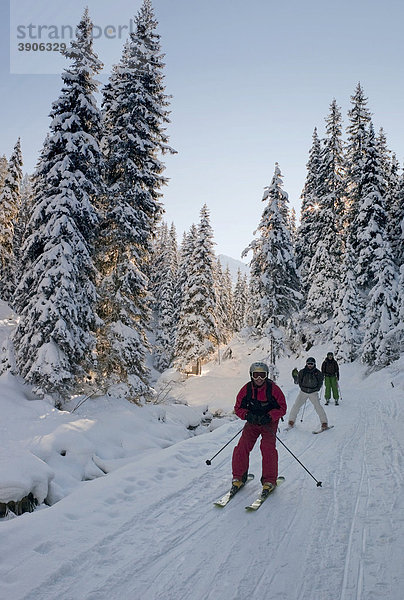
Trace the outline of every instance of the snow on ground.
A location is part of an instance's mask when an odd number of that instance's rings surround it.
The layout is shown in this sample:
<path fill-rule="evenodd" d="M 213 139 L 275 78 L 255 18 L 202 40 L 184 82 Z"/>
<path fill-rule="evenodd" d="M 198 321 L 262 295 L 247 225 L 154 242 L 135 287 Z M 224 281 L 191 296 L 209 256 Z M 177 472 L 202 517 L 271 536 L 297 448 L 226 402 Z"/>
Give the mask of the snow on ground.
<path fill-rule="evenodd" d="M 252 597 L 273 600 L 402 600 L 404 586 L 403 557 L 403 373 L 404 361 L 367 377 L 363 368 L 357 364 L 341 366 L 342 405 L 325 407 L 333 429 L 315 437 L 310 432 L 319 425 L 317 416 L 309 405 L 295 429 L 285 433 L 283 424 L 278 436 L 322 484 L 321 488 L 282 445 L 278 443 L 280 470 L 287 480 L 257 513 L 246 513 L 244 507 L 259 492 L 260 456 L 258 445 L 252 452 L 250 470 L 257 476 L 224 510 L 213 507 L 213 501 L 228 489 L 231 478 L 231 454 L 235 440 L 207 466 L 206 462 L 243 426 L 234 416 L 215 420 L 210 428 L 199 425 L 208 404 L 210 412 L 230 413 L 239 387 L 247 381 L 250 362 L 267 356 L 265 347 L 240 338 L 232 344 L 232 358 L 206 365 L 201 377 L 190 377 L 186 382 L 173 384 L 168 395 L 190 405 L 138 407 L 109 398 L 90 398 L 73 413 L 58 411 L 45 402 L 32 399 L 26 389 L 8 375 L 0 380 L 1 452 L 14 461 L 12 471 L 4 460 L 0 472 L 0 490 L 14 476 L 26 486 L 30 483 L 25 468 L 36 473 L 36 467 L 24 459 L 24 454 L 42 463 L 44 482 L 49 475 L 53 499 L 62 498 L 50 507 L 42 505 L 33 513 L 0 520 L 2 559 L 0 563 L 0 597 L 15 600 L 238 600 Z M 280 360 L 278 381 L 291 405 L 298 391 L 289 374 L 293 366 L 304 366 L 304 356 Z M 329 347 L 310 350 L 319 364 Z"/>

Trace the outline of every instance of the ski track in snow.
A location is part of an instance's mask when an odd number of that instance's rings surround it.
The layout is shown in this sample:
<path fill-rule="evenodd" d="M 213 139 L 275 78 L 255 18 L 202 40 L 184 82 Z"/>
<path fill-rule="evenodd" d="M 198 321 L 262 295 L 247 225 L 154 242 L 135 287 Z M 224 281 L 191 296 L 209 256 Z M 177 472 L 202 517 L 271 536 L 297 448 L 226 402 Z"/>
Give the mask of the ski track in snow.
<path fill-rule="evenodd" d="M 385 405 L 381 411 L 380 389 L 374 390 L 361 381 L 357 389 L 351 389 L 339 407 L 326 406 L 329 421 L 336 427 L 320 436 L 310 434 L 318 419 L 311 407 L 307 407 L 303 422 L 287 433 L 282 431 L 277 435 L 324 485 L 320 488 L 279 442 L 280 474 L 286 475 L 286 481 L 256 513 L 247 513 L 244 508 L 260 491 L 260 455 L 258 443 L 252 454 L 250 469 L 256 476 L 224 509 L 215 508 L 212 502 L 226 492 L 231 480 L 231 447 L 222 453 L 210 468 L 204 465 L 204 459 L 215 445 L 219 447 L 237 431 L 238 421 L 212 433 L 188 440 L 148 462 L 145 468 L 131 474 L 130 467 L 115 473 L 108 494 L 98 500 L 97 505 L 63 509 L 64 500 L 52 508 L 22 517 L 27 520 L 43 516 L 46 511 L 60 511 L 60 525 L 41 539 L 17 536 L 13 546 L 13 521 L 9 522 L 11 551 L 15 551 L 24 542 L 21 559 L 33 582 L 30 589 L 16 583 L 18 568 L 0 572 L 9 600 L 190 600 L 244 600 L 249 597 L 278 600 L 402 600 L 403 510 L 402 447 L 400 441 L 400 405 L 398 396 L 386 391 Z M 66 556 L 63 533 L 67 534 L 66 546 L 69 550 L 77 537 L 77 552 Z M 98 537 L 86 539 L 86 522 L 97 531 Z"/>

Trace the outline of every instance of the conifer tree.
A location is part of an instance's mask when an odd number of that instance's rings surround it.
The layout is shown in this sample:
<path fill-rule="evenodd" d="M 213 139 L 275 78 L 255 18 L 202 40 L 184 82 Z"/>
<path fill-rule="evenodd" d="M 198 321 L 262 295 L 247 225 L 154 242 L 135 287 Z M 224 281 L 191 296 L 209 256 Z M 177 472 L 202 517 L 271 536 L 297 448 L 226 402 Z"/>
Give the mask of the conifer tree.
<path fill-rule="evenodd" d="M 399 298 L 397 284 L 397 274 L 395 266 L 389 255 L 385 253 L 378 262 L 378 269 L 375 275 L 375 282 L 370 292 L 364 320 L 364 338 L 362 346 L 361 357 L 362 362 L 378 368 L 384 367 L 400 357 L 400 339 L 398 335 Z"/>
<path fill-rule="evenodd" d="M 355 260 L 349 242 L 346 247 L 342 272 L 343 274 L 341 285 L 338 294 L 338 301 L 336 305 L 333 338 L 333 342 L 336 349 L 336 358 L 344 362 L 351 362 L 357 358 L 361 341 L 360 324 L 360 317 L 362 305 L 359 301 L 360 295 L 356 282 L 354 271 Z"/>
<path fill-rule="evenodd" d="M 290 233 L 292 244 L 294 245 L 296 241 L 297 230 L 296 219 L 296 211 L 294 207 L 288 212 L 287 222 Z"/>
<path fill-rule="evenodd" d="M 175 275 L 173 293 L 173 325 L 174 337 L 173 348 L 175 343 L 176 333 L 176 329 L 178 324 L 180 307 L 182 296 L 181 292 L 180 273 L 179 274 L 180 266 L 180 248 L 177 239 L 177 232 L 174 223 L 172 223 L 169 230 L 169 243 L 172 248 L 172 255 L 173 261 L 172 270 Z"/>
<path fill-rule="evenodd" d="M 182 280 L 182 300 L 176 337 L 175 354 L 175 364 L 180 368 L 184 368 L 193 361 L 205 358 L 211 354 L 218 342 L 218 331 L 215 317 L 216 311 L 216 298 L 214 281 L 215 259 L 213 251 L 213 233 L 210 223 L 209 214 L 206 204 L 201 209 L 200 221 L 197 228 L 191 229 L 186 245 L 183 249 L 179 273 Z M 185 259 L 189 261 L 185 266 Z"/>
<path fill-rule="evenodd" d="M 50 132 L 45 141 L 34 180 L 34 204 L 22 255 L 21 266 L 24 275 L 16 291 L 16 302 L 21 312 L 21 319 L 14 337 L 17 371 L 40 392 L 54 393 L 62 399 L 81 389 L 84 381 L 93 368 L 94 334 L 97 318 L 94 308 L 96 298 L 95 285 L 95 271 L 91 256 L 91 250 L 97 218 L 93 203 L 100 192 L 102 156 L 99 145 L 101 126 L 100 114 L 94 96 L 98 88 L 93 76 L 103 67 L 92 49 L 92 24 L 86 10 L 78 26 L 76 35 L 65 55 L 72 63 L 62 74 L 63 85 L 60 97 L 52 104 Z"/>
<path fill-rule="evenodd" d="M 226 343 L 230 342 L 230 339 L 234 332 L 234 314 L 233 291 L 233 284 L 231 275 L 229 265 L 227 265 L 223 275 L 223 295 L 225 303 L 226 313 Z"/>
<path fill-rule="evenodd" d="M 188 232 L 184 234 L 180 249 L 178 273 L 177 294 L 180 307 L 177 316 L 175 340 L 174 353 L 174 364 L 181 369 L 185 368 L 191 361 L 196 360 L 199 356 L 194 352 L 194 338 L 191 339 L 192 333 L 196 319 L 190 289 L 193 284 L 193 273 L 195 269 L 193 258 L 197 235 L 197 229 L 194 223 Z"/>
<path fill-rule="evenodd" d="M 153 351 L 153 362 L 155 367 L 161 371 L 169 367 L 173 357 L 173 350 L 175 339 L 175 331 L 176 327 L 175 318 L 175 291 L 178 267 L 177 264 L 177 249 L 176 240 L 173 236 L 175 229 L 169 232 L 166 222 L 160 228 L 159 256 L 154 253 L 155 260 L 154 260 L 151 272 L 158 271 L 157 284 L 155 288 L 155 300 L 154 321 L 155 341 Z"/>
<path fill-rule="evenodd" d="M 362 192 L 363 170 L 366 156 L 367 138 L 368 130 L 371 119 L 371 114 L 367 106 L 368 101 L 359 82 L 351 99 L 352 108 L 348 112 L 350 123 L 347 128 L 348 138 L 346 152 L 346 170 L 347 204 L 346 209 L 348 222 L 352 223 L 356 217 L 359 207 L 359 203 L 362 199 Z M 355 233 L 350 231 L 351 236 Z"/>
<path fill-rule="evenodd" d="M 224 272 L 219 258 L 216 259 L 215 280 L 215 305 L 216 303 L 215 319 L 217 324 L 218 338 L 219 343 L 228 343 L 234 330 L 233 317 L 233 301 L 231 277 L 229 267 L 227 266 Z"/>
<path fill-rule="evenodd" d="M 177 328 L 180 319 L 181 309 L 186 291 L 189 271 L 188 267 L 191 262 L 192 256 L 194 250 L 197 231 L 195 224 L 192 224 L 188 232 L 184 232 L 182 241 L 179 249 L 178 262 L 178 268 L 177 283 L 175 292 L 176 304 L 177 308 L 176 315 L 176 326 Z M 176 333 L 176 345 L 177 343 L 177 331 Z M 175 355 L 177 356 L 176 350 Z"/>
<path fill-rule="evenodd" d="M 21 152 L 20 139 L 18 139 L 16 143 L 12 154 L 8 163 L 8 168 L 0 195 L 0 297 L 7 302 L 11 300 L 15 289 L 16 269 L 14 237 L 15 224 L 19 213 L 21 202 L 21 194 L 20 189 L 22 178 L 22 156 Z"/>
<path fill-rule="evenodd" d="M 250 303 L 248 314 L 254 327 L 262 333 L 273 326 L 278 327 L 286 324 L 291 315 L 297 311 L 301 300 L 299 285 L 292 245 L 286 219 L 288 196 L 283 189 L 282 175 L 278 163 L 276 163 L 274 174 L 270 185 L 264 189 L 263 200 L 266 204 L 257 231 L 258 237 L 252 241 L 242 255 L 246 255 L 251 249 L 253 255 L 250 266 L 251 271 L 250 288 Z"/>
<path fill-rule="evenodd" d="M 295 248 L 296 264 L 300 277 L 302 293 L 306 296 L 309 288 L 309 280 L 308 280 L 310 264 L 315 252 L 319 238 L 316 232 L 316 227 L 317 215 L 319 207 L 319 199 L 322 195 L 321 174 L 321 143 L 317 131 L 315 127 L 313 134 L 313 141 L 307 165 L 307 173 L 305 185 L 301 196 L 302 200 L 300 222 L 296 235 Z"/>
<path fill-rule="evenodd" d="M 346 188 L 345 175 L 345 160 L 342 137 L 342 118 L 340 109 L 335 99 L 332 100 L 328 117 L 325 119 L 326 123 L 326 135 L 322 152 L 320 169 L 321 175 L 323 204 L 325 203 L 333 215 L 333 221 L 336 234 L 341 235 L 343 226 L 343 220 L 344 216 Z"/>
<path fill-rule="evenodd" d="M 384 196 L 386 192 L 386 182 L 384 178 L 379 155 L 375 142 L 374 130 L 371 124 L 366 145 L 366 156 L 362 169 L 361 198 L 357 203 L 356 217 L 352 224 L 351 231 L 351 244 L 357 258 L 357 263 L 355 269 L 359 286 L 365 293 L 369 291 L 373 284 L 379 269 L 380 258 L 384 256 L 391 256 L 391 250 L 387 234 L 387 221 Z"/>
<path fill-rule="evenodd" d="M 337 293 L 341 278 L 342 242 L 342 233 L 344 197 L 344 182 L 343 178 L 344 164 L 341 135 L 341 113 L 334 99 L 330 108 L 330 114 L 326 121 L 326 136 L 321 154 L 320 170 L 321 176 L 321 195 L 318 200 L 318 207 L 315 226 L 316 248 L 310 264 L 308 276 L 308 290 L 306 306 L 306 312 L 311 321 L 323 323 L 333 316 Z"/>
<path fill-rule="evenodd" d="M 389 155 L 392 154 L 387 145 L 387 139 L 383 128 L 381 127 L 378 134 L 375 138 L 375 144 L 379 157 L 380 167 L 383 174 L 383 178 L 386 183 L 387 187 L 384 194 L 386 203 L 386 210 L 389 204 L 388 198 L 388 194 L 390 185 L 390 179 L 393 175 L 392 171 L 393 165 L 393 157 Z"/>
<path fill-rule="evenodd" d="M 27 236 L 28 226 L 32 211 L 33 205 L 33 182 L 31 177 L 27 174 L 25 174 L 22 180 L 20 190 L 21 199 L 20 202 L 20 207 L 14 229 L 14 253 L 18 272 L 19 266 L 21 259 L 21 251 Z"/>
<path fill-rule="evenodd" d="M 157 310 L 162 286 L 164 281 L 165 275 L 166 252 L 168 240 L 168 225 L 164 220 L 156 230 L 155 236 L 152 242 L 152 246 L 149 275 L 149 287 L 153 297 L 153 304 L 152 308 L 155 312 Z"/>
<path fill-rule="evenodd" d="M 388 236 L 391 246 L 395 263 L 399 268 L 404 262 L 404 173 L 399 174 L 399 165 L 395 156 L 393 155 L 389 181 L 389 186 L 386 210 L 387 214 L 387 228 Z"/>
<path fill-rule="evenodd" d="M 393 342 L 397 344 L 397 347 L 401 355 L 404 351 L 404 261 L 399 268 L 398 281 L 397 311 L 397 324 L 395 329 L 392 333 Z"/>
<path fill-rule="evenodd" d="M 248 301 L 248 281 L 247 274 L 242 275 L 240 267 L 237 272 L 237 278 L 236 283 L 234 289 L 233 297 L 234 315 L 234 328 L 236 332 L 241 330 L 245 325 L 246 316 Z"/>
<path fill-rule="evenodd" d="M 150 0 L 144 0 L 136 19 L 136 27 L 125 46 L 120 64 L 116 66 L 105 89 L 103 102 L 105 133 L 107 194 L 102 207 L 102 219 L 97 248 L 97 265 L 101 274 L 99 313 L 105 323 L 99 333 L 97 348 L 100 367 L 98 377 L 111 382 L 123 382 L 130 398 L 140 397 L 148 391 L 147 379 L 148 375 L 145 358 L 148 347 L 146 331 L 150 321 L 151 296 L 148 290 L 148 277 L 152 238 L 162 212 L 160 188 L 166 181 L 162 174 L 164 167 L 158 155 L 168 149 L 165 125 L 168 121 L 168 98 L 164 92 L 162 55 L 160 49 L 160 37 L 156 32 L 157 25 Z"/>

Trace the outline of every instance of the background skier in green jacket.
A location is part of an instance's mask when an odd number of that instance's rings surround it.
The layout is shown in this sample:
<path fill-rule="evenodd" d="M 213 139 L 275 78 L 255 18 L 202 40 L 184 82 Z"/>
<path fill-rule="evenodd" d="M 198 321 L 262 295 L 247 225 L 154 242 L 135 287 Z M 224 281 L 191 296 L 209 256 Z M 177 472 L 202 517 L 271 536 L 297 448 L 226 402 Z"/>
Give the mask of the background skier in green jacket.
<path fill-rule="evenodd" d="M 339 367 L 337 362 L 334 358 L 333 352 L 328 352 L 326 358 L 322 364 L 321 370 L 324 376 L 325 390 L 325 404 L 328 405 L 331 398 L 331 391 L 335 402 L 335 406 L 339 404 L 339 389 L 338 385 L 339 375 Z"/>

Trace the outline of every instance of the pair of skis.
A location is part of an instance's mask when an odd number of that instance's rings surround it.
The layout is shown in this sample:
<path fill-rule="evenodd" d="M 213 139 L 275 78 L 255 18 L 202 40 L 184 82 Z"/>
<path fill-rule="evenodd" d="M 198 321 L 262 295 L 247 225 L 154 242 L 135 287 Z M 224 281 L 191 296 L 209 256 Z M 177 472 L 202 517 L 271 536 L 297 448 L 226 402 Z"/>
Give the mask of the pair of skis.
<path fill-rule="evenodd" d="M 329 426 L 326 427 L 328 428 L 322 428 L 319 430 L 312 431 L 313 434 L 318 434 L 333 428 L 335 426 L 333 425 Z M 294 427 L 290 426 L 288 426 L 283 430 L 286 432 L 292 429 Z"/>
<path fill-rule="evenodd" d="M 254 502 L 244 508 L 248 511 L 255 511 L 259 509 L 262 504 L 275 489 L 285 481 L 284 477 L 280 476 L 277 480 L 277 486 L 270 490 L 266 493 L 262 493 Z M 228 504 L 228 503 L 238 492 L 233 492 L 229 491 L 222 497 L 217 500 L 214 504 L 216 506 L 222 508 Z M 254 479 L 254 474 L 249 474 L 246 481 L 245 485 L 250 481 Z"/>

